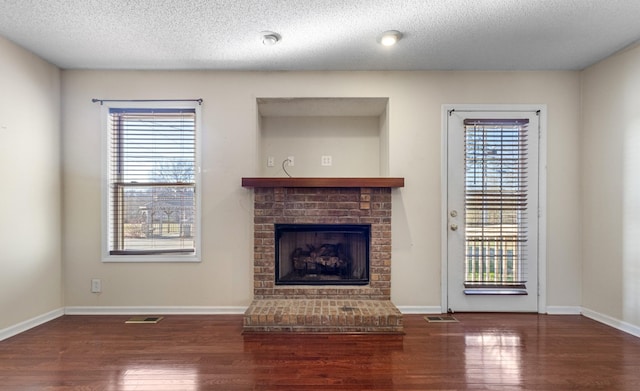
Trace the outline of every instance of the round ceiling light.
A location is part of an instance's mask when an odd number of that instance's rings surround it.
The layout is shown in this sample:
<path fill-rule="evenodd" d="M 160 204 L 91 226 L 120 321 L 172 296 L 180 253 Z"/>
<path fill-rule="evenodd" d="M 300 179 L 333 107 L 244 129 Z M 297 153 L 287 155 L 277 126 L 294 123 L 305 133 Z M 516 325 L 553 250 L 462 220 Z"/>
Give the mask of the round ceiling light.
<path fill-rule="evenodd" d="M 392 46 L 396 44 L 402 37 L 402 33 L 396 30 L 390 30 L 383 33 L 380 38 L 380 43 L 384 46 Z"/>
<path fill-rule="evenodd" d="M 267 46 L 271 46 L 276 44 L 277 43 L 281 40 L 281 36 L 278 34 L 274 32 L 268 31 L 264 31 L 262 32 L 261 33 L 261 37 L 263 45 Z"/>

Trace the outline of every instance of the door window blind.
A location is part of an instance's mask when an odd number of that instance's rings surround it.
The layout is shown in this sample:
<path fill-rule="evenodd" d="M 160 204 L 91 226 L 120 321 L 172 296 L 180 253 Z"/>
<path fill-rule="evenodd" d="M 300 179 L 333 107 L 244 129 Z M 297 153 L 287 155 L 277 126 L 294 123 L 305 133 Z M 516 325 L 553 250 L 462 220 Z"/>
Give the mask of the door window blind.
<path fill-rule="evenodd" d="M 528 119 L 466 119 L 464 123 L 465 135 L 465 293 L 526 294 L 526 272 L 527 220 L 528 216 L 527 203 L 527 160 Z"/>
<path fill-rule="evenodd" d="M 109 255 L 194 254 L 196 231 L 196 181 L 195 170 L 196 158 L 195 109 L 122 109 L 110 108 L 109 114 L 110 149 L 109 162 Z"/>

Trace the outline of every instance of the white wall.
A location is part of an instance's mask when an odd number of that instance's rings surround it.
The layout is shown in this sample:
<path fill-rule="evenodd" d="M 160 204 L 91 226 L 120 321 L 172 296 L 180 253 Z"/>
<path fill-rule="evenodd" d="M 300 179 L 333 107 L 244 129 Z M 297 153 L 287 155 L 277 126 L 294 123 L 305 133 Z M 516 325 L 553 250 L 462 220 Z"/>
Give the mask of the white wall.
<path fill-rule="evenodd" d="M 397 306 L 440 306 L 441 160 L 441 105 L 447 103 L 513 103 L 548 104 L 548 269 L 547 304 L 553 306 L 579 306 L 581 302 L 579 207 L 578 159 L 580 86 L 578 72 L 246 72 L 87 71 L 63 71 L 64 221 L 65 306 L 247 306 L 252 298 L 252 191 L 240 186 L 241 176 L 257 176 L 258 145 L 256 97 L 388 97 L 389 175 L 405 177 L 406 187 L 394 191 L 393 228 L 392 299 Z M 120 99 L 203 98 L 203 261 L 197 264 L 105 264 L 100 261 L 101 151 L 100 107 L 91 98 Z M 103 294 L 89 293 L 90 278 L 103 278 Z"/>
<path fill-rule="evenodd" d="M 582 253 L 584 266 L 583 283 L 583 306 L 592 311 L 640 327 L 640 47 L 636 47 L 609 58 L 585 70 L 582 75 L 583 95 L 581 152 L 583 239 Z"/>
<path fill-rule="evenodd" d="M 0 203 L 0 330 L 61 308 L 63 304 L 61 292 L 61 220 L 60 125 L 60 73 L 58 69 L 5 39 L 0 37 L 0 165 L 0 175 L 2 179 Z"/>
<path fill-rule="evenodd" d="M 261 122 L 261 142 L 259 154 L 260 176 L 286 176 L 281 164 L 289 156 L 294 156 L 294 166 L 284 166 L 290 175 L 300 177 L 306 176 L 319 177 L 380 177 L 380 157 L 381 145 L 380 117 L 351 117 L 323 116 L 279 117 L 262 117 Z M 321 158 L 324 154 L 332 157 L 332 166 L 321 166 Z M 267 157 L 274 157 L 274 167 L 267 167 Z"/>

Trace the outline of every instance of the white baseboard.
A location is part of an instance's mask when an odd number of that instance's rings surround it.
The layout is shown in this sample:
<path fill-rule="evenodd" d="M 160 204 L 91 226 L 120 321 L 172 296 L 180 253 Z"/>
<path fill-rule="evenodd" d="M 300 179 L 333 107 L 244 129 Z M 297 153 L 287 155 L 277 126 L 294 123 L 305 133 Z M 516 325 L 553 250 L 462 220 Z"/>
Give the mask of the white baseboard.
<path fill-rule="evenodd" d="M 26 331 L 32 328 L 40 325 L 55 319 L 63 315 L 64 315 L 64 309 L 60 308 L 24 321 L 12 326 L 10 326 L 4 329 L 0 330 L 0 341 L 4 340 Z"/>
<path fill-rule="evenodd" d="M 578 315 L 582 314 L 582 307 L 578 306 L 546 306 L 546 314 L 551 315 Z"/>
<path fill-rule="evenodd" d="M 403 314 L 442 314 L 442 308 L 438 306 L 396 306 Z M 545 313 L 551 315 L 578 315 L 582 314 L 582 308 L 578 306 L 547 306 Z"/>
<path fill-rule="evenodd" d="M 595 311 L 584 308 L 583 307 L 582 312 L 584 316 L 597 321 L 606 325 L 617 329 L 640 338 L 640 327 L 626 322 Z"/>
<path fill-rule="evenodd" d="M 218 307 L 198 306 L 171 307 L 167 306 L 151 306 L 147 307 L 139 306 L 71 306 L 65 308 L 64 313 L 67 315 L 212 315 L 235 314 L 244 314 L 248 307 L 240 306 L 222 306 Z"/>
<path fill-rule="evenodd" d="M 443 309 L 439 306 L 396 306 L 402 314 L 441 314 Z"/>
<path fill-rule="evenodd" d="M 156 306 L 145 307 L 129 306 L 70 306 L 65 308 L 65 315 L 181 315 L 210 315 L 233 314 L 244 314 L 248 307 L 241 306 L 203 307 L 194 306 L 178 307 Z M 402 314 L 441 314 L 441 307 L 437 306 L 397 306 Z"/>

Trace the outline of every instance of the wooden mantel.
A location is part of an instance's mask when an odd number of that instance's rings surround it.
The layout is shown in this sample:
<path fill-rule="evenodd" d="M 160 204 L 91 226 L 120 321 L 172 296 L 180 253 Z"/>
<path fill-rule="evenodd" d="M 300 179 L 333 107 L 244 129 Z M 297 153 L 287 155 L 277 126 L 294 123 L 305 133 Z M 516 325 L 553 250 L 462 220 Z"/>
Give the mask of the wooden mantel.
<path fill-rule="evenodd" d="M 404 187 L 404 178 L 392 177 L 355 177 L 351 178 L 335 177 L 328 178 L 318 177 L 242 177 L 242 187 L 284 187 L 293 188 L 297 187 L 336 188 L 351 188 L 355 187 L 372 188 L 395 188 Z"/>

